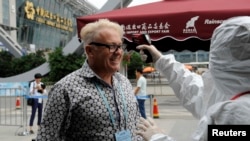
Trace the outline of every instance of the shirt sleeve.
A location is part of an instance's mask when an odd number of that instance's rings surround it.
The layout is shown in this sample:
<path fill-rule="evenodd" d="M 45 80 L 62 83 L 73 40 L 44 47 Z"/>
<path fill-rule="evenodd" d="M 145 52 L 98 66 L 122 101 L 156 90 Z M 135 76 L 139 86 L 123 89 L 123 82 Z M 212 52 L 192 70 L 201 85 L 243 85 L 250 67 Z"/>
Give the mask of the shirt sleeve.
<path fill-rule="evenodd" d="M 197 118 L 199 118 L 204 115 L 201 114 L 204 107 L 203 96 L 202 98 L 204 88 L 204 84 L 203 80 L 201 76 L 195 73 L 191 72 L 187 69 L 185 68 L 184 64 L 181 63 L 175 60 L 174 56 L 170 54 L 171 55 L 165 55 L 158 59 L 156 63 L 155 64 L 156 69 L 168 79 L 169 85 L 173 90 L 175 94 L 178 98 L 183 106 L 189 111 Z"/>
<path fill-rule="evenodd" d="M 44 110 L 42 123 L 41 123 L 39 131 L 38 130 L 37 141 L 49 140 L 52 141 L 60 140 L 64 140 L 65 134 L 68 128 L 70 119 L 70 114 L 68 113 L 69 109 L 69 99 L 67 91 L 59 84 L 55 84 L 49 93 L 50 94 L 47 101 L 46 106 Z"/>
<path fill-rule="evenodd" d="M 30 85 L 29 90 L 30 94 L 33 94 L 34 84 L 34 82 L 31 82 Z"/>

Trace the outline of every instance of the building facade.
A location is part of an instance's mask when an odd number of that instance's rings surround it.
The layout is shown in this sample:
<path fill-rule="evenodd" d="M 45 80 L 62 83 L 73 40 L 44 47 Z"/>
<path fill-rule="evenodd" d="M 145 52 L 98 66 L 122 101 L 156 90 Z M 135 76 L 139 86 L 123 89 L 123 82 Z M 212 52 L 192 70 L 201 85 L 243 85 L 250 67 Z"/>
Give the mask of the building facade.
<path fill-rule="evenodd" d="M 10 36 L 14 40 L 23 48 L 30 49 L 30 47 L 38 49 L 52 49 L 58 47 L 63 47 L 77 34 L 76 21 L 76 17 L 90 14 L 96 12 L 96 8 L 82 0 L 0 0 L 0 25 Z"/>
<path fill-rule="evenodd" d="M 31 1 L 23 0 L 16 0 L 17 10 L 17 27 L 19 27 L 17 33 L 17 40 L 21 46 L 29 47 L 31 45 L 36 48 L 42 49 L 60 47 L 64 47 L 67 42 L 69 42 L 76 33 L 76 22 L 73 11 L 67 7 L 68 6 L 54 0 L 29 0 Z"/>
<path fill-rule="evenodd" d="M 16 32 L 17 34 L 16 29 L 16 0 L 0 0 L 0 27 L 4 29 L 15 41 L 16 39 Z"/>

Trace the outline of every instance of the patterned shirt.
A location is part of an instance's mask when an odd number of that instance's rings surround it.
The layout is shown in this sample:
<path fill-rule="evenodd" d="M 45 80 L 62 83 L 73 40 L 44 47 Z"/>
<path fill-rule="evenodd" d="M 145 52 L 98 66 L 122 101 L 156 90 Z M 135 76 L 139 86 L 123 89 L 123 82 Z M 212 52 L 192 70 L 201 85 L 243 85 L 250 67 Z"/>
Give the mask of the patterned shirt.
<path fill-rule="evenodd" d="M 81 141 L 85 140 L 106 141 L 115 141 L 114 134 L 122 130 L 130 130 L 133 141 L 142 140 L 141 136 L 135 135 L 136 123 L 138 122 L 140 115 L 137 102 L 133 94 L 133 89 L 131 84 L 126 77 L 117 72 L 112 77 L 112 87 L 99 78 L 91 69 L 88 65 L 87 60 L 81 69 L 75 71 L 56 83 L 50 91 L 44 112 L 43 118 L 37 137 L 37 141 Z M 103 93 L 106 98 L 115 121 L 113 126 L 110 116 L 110 114 L 100 93 L 100 91 Z M 124 109 L 127 109 L 127 122 L 125 122 L 125 114 Z M 101 89 L 98 91 L 96 84 Z M 124 95 L 125 100 L 123 101 L 122 95 Z M 125 102 L 126 108 L 124 106 Z"/>

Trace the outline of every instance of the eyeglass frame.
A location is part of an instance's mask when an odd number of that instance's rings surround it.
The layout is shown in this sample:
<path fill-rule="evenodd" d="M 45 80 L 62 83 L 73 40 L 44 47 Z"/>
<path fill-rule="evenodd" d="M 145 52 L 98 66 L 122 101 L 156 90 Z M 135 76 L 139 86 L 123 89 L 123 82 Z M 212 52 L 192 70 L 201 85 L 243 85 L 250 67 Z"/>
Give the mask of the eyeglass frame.
<path fill-rule="evenodd" d="M 99 47 L 104 47 L 108 48 L 111 53 L 113 53 L 117 51 L 118 49 L 122 49 L 123 51 L 126 50 L 126 45 L 125 44 L 117 45 L 112 44 L 112 45 L 102 43 L 94 42 L 90 42 L 89 45 L 93 45 Z"/>

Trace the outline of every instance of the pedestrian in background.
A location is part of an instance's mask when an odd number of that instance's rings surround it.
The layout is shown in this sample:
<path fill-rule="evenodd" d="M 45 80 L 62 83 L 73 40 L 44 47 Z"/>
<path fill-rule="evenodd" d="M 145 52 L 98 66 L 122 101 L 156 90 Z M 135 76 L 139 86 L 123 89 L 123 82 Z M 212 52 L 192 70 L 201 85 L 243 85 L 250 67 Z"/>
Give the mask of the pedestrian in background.
<path fill-rule="evenodd" d="M 250 16 L 241 16 L 239 17 L 233 17 L 225 21 L 214 30 L 211 40 L 209 62 L 209 70 L 200 75 L 193 73 L 186 69 L 182 63 L 176 61 L 173 54 L 163 56 L 154 46 L 142 45 L 138 46 L 137 49 L 147 49 L 151 54 L 155 63 L 156 68 L 163 74 L 164 74 L 169 82 L 169 84 L 173 89 L 175 94 L 179 99 L 184 107 L 193 114 L 193 116 L 200 120 L 199 125 L 191 138 L 195 141 L 208 141 L 208 125 L 250 125 L 250 53 Z M 163 141 L 170 141 L 174 140 L 160 130 L 158 126 L 151 119 L 149 120 L 141 119 L 140 130 L 138 134 L 143 136 L 146 140 L 150 140 L 154 141 L 158 140 Z"/>
<path fill-rule="evenodd" d="M 142 117 L 146 119 L 145 102 L 145 101 L 147 94 L 147 81 L 145 77 L 143 75 L 143 69 L 140 67 L 135 70 L 136 78 L 136 87 L 134 91 L 134 93 L 137 99 L 139 105 L 139 109 Z"/>
<path fill-rule="evenodd" d="M 84 43 L 84 48 L 87 59 L 86 60 L 81 68 L 64 77 L 51 88 L 45 109 L 42 123 L 37 136 L 37 141 L 47 140 L 54 141 L 73 141 L 94 140 L 103 141 L 134 140 L 132 141 L 142 140 L 141 136 L 135 134 L 137 121 L 139 121 L 140 115 L 137 102 L 133 93 L 133 88 L 129 80 L 123 75 L 119 73 L 125 47 L 122 40 L 124 32 L 122 26 L 106 19 L 102 19 L 88 24 L 83 27 L 80 32 L 81 38 Z"/>
<path fill-rule="evenodd" d="M 37 123 L 38 127 L 40 126 L 42 117 L 43 107 L 43 99 L 41 98 L 34 98 L 32 106 L 32 109 L 29 123 L 30 129 L 30 134 L 34 134 L 33 125 L 33 124 L 35 117 L 37 109 L 38 109 L 38 118 Z M 46 94 L 47 92 L 45 88 L 45 86 L 43 82 L 41 82 L 42 76 L 40 73 L 36 73 L 34 76 L 35 81 L 31 82 L 30 85 L 30 95 L 33 96 L 41 96 L 42 94 Z"/>

